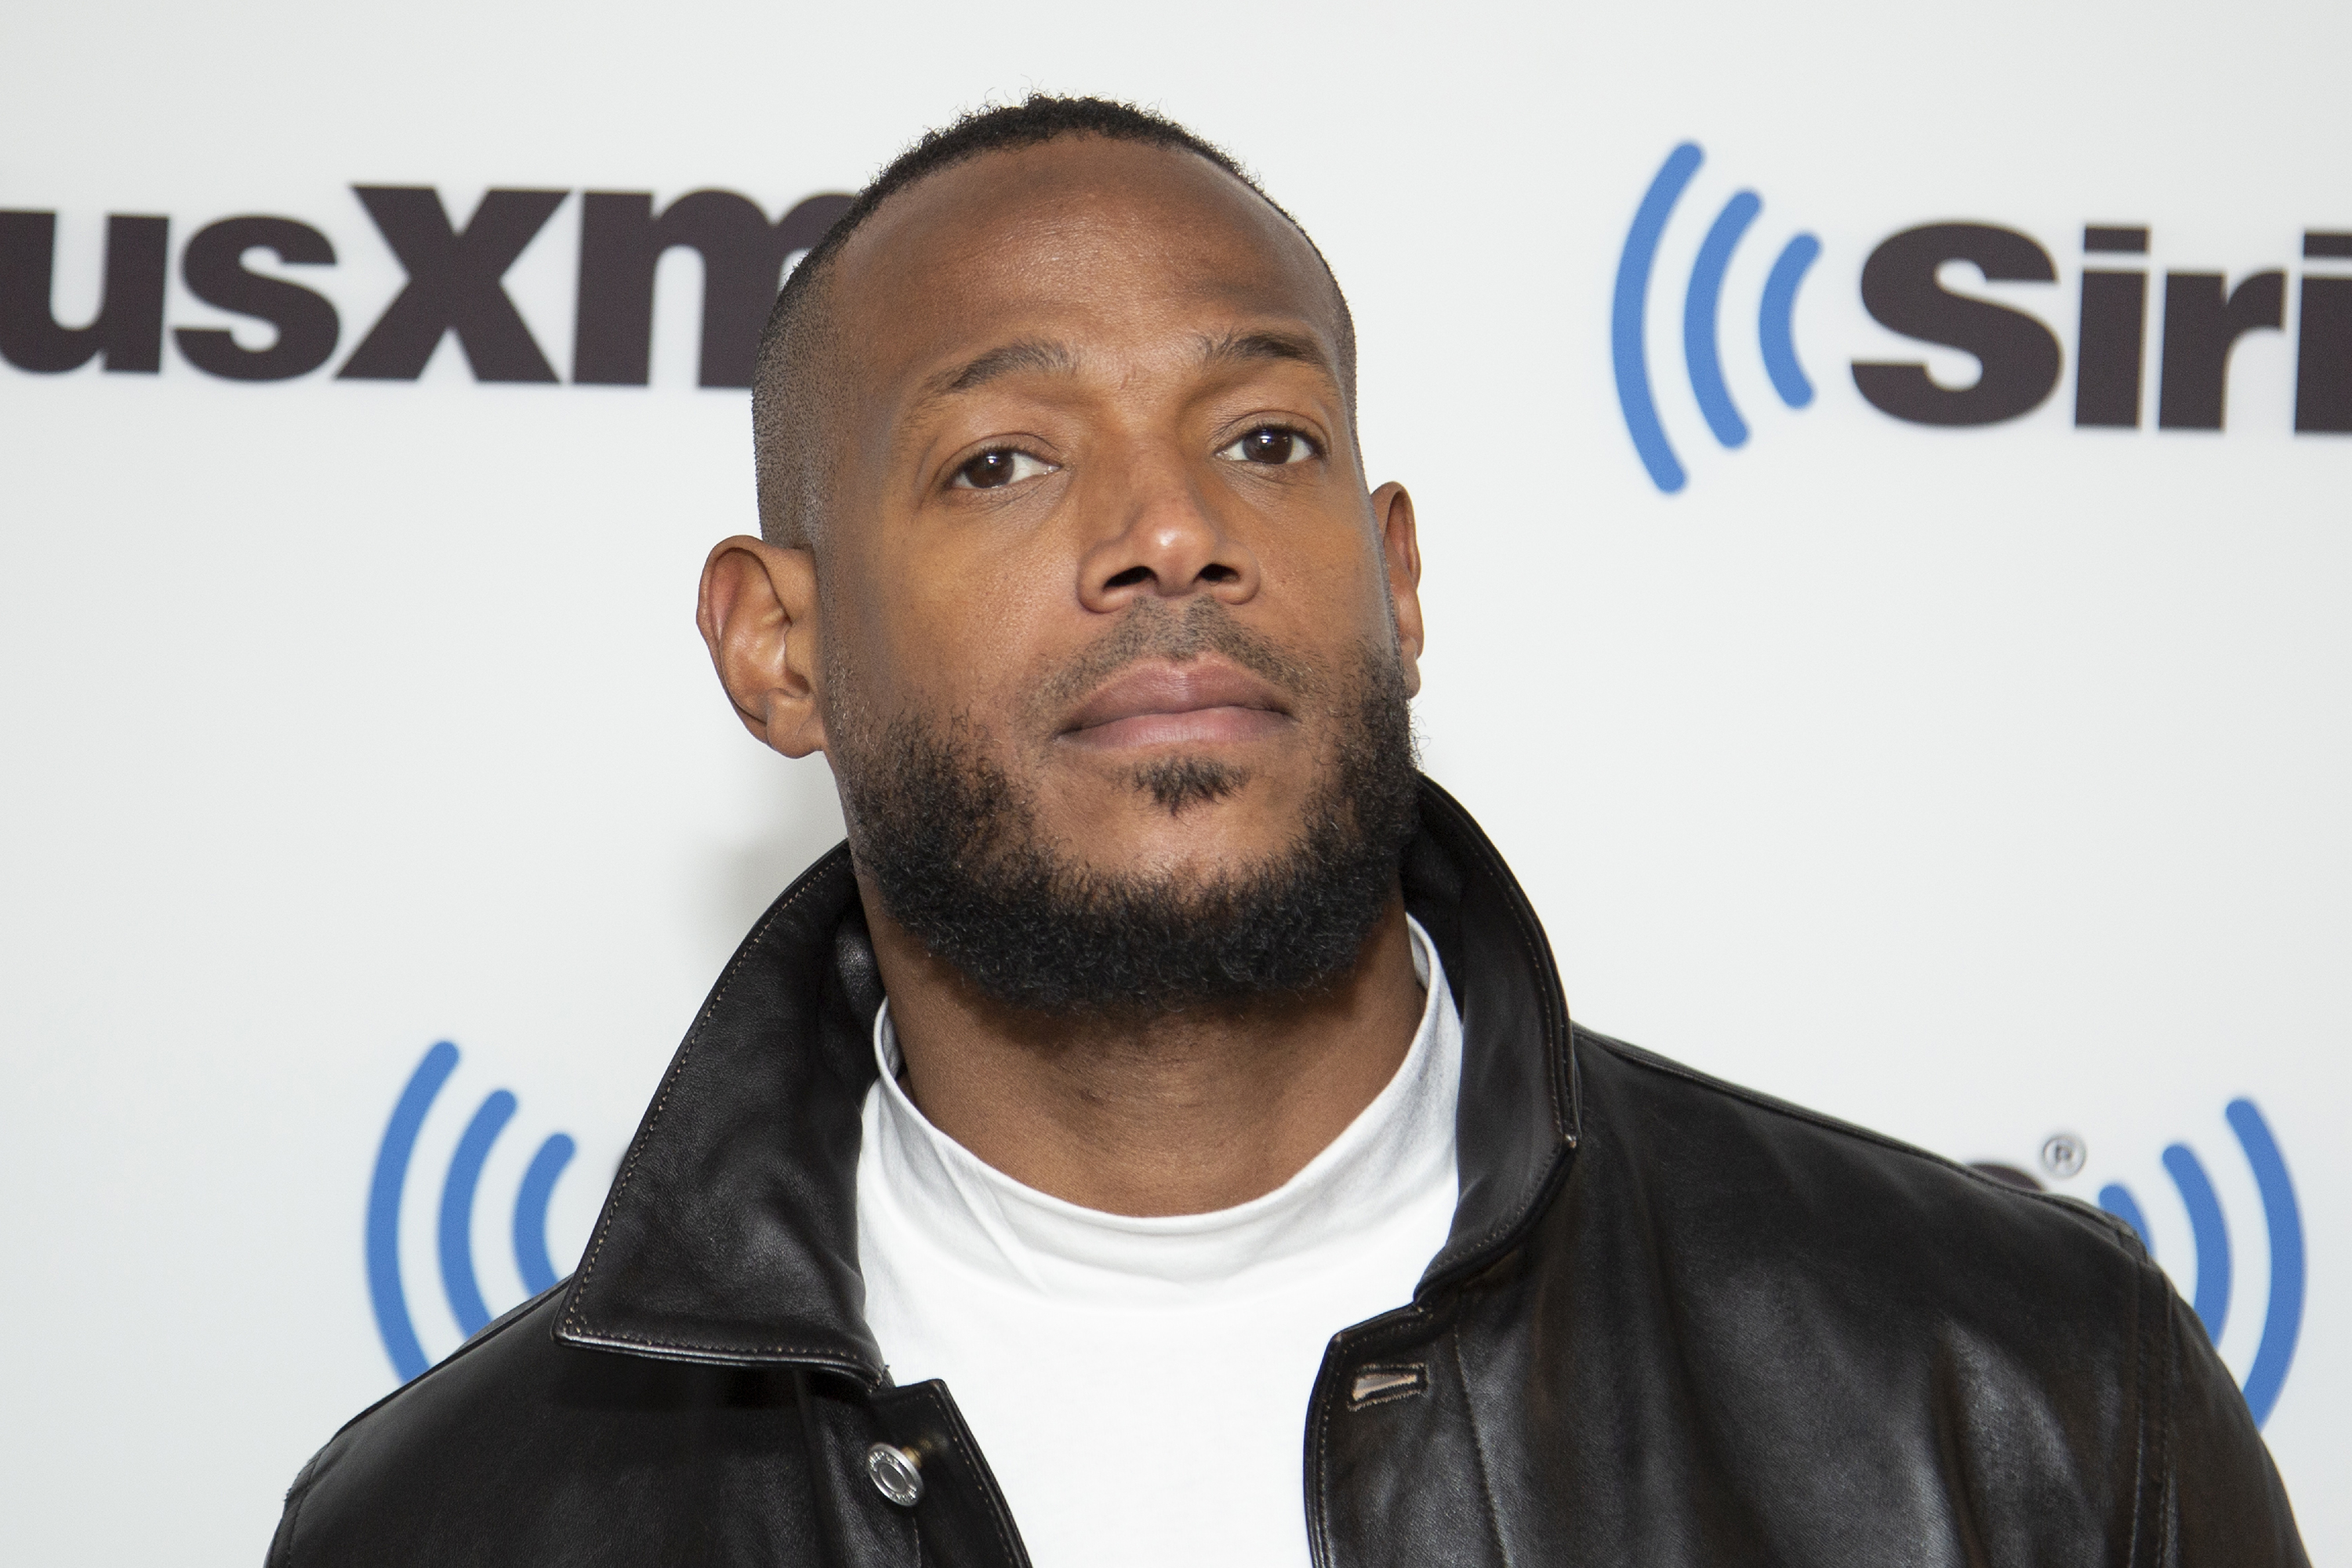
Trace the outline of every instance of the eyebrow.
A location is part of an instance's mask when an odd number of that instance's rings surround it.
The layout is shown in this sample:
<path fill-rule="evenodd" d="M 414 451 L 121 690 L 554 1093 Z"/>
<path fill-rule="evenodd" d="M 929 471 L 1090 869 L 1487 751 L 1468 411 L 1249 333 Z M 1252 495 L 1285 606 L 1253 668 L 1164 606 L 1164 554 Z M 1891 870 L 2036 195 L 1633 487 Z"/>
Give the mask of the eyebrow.
<path fill-rule="evenodd" d="M 994 347 L 964 363 L 936 374 L 926 384 L 918 405 L 929 405 L 948 397 L 973 391 L 1005 375 L 1025 373 L 1071 374 L 1078 369 L 1079 356 L 1068 344 L 1046 340 L 1024 340 Z M 1277 361 L 1305 363 L 1336 378 L 1336 374 L 1320 343 L 1310 335 L 1269 329 L 1199 339 L 1202 363 Z"/>
<path fill-rule="evenodd" d="M 923 402 L 972 391 L 1001 376 L 1024 372 L 1068 374 L 1077 369 L 1077 354 L 1065 343 L 1030 339 L 1002 345 L 933 377 L 925 388 Z"/>
<path fill-rule="evenodd" d="M 1242 363 L 1269 360 L 1300 363 L 1319 370 L 1336 379 L 1335 370 L 1318 341 L 1307 334 L 1270 330 L 1260 330 L 1201 340 L 1203 363 Z"/>

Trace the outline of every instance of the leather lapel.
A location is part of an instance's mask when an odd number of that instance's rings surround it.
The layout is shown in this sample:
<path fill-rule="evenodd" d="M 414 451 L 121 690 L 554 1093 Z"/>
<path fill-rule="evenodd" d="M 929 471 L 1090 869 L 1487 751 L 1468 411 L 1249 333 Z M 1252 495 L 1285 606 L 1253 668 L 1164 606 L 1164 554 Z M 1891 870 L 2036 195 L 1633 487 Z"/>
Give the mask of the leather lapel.
<path fill-rule="evenodd" d="M 876 1074 L 869 1031 L 882 996 L 845 845 L 823 858 L 773 904 L 736 952 L 676 1055 L 616 1178 L 553 1331 L 565 1343 L 683 1361 L 822 1366 L 876 1388 L 887 1383 L 882 1354 L 864 1320 L 854 1196 L 862 1100 Z M 1425 1273 L 1418 1295 L 1478 1270 L 1517 1241 L 1565 1175 L 1579 1127 L 1578 1088 L 1568 1018 L 1549 947 L 1528 901 L 1492 845 L 1452 796 L 1423 779 L 1421 830 L 1407 852 L 1403 879 L 1407 905 L 1436 941 L 1463 1019 L 1465 1063 L 1458 1116 L 1461 1194 L 1450 1238 Z"/>
<path fill-rule="evenodd" d="M 738 950 L 678 1050 L 624 1162 L 554 1331 L 562 1342 L 671 1359 L 740 1363 L 793 1363 L 832 1368 L 872 1387 L 884 1383 L 883 1359 L 864 1320 L 854 1199 L 863 1095 L 877 1075 L 869 1032 L 881 994 L 845 845 L 827 854 L 774 903 Z"/>
<path fill-rule="evenodd" d="M 1457 1113 L 1457 1155 L 1461 1194 L 1448 1240 L 1424 1272 L 1416 1298 L 1479 1271 L 1517 1243 L 1566 1177 L 1580 1128 L 1580 1089 L 1566 1003 L 1549 942 L 1527 898 L 1491 842 L 1458 802 L 1426 777 L 1422 782 L 1422 831 L 1408 849 L 1402 879 L 1408 909 L 1433 936 L 1464 1025 L 1464 1066 Z"/>

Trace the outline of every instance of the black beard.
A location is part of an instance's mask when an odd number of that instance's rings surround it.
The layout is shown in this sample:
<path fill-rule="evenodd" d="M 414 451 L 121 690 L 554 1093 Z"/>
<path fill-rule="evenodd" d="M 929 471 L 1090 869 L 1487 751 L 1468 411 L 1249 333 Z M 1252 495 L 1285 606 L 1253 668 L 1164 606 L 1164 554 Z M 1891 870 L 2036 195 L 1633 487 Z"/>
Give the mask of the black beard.
<path fill-rule="evenodd" d="M 1268 858 L 1208 883 L 1086 869 L 1061 859 L 1038 832 L 1033 805 L 1013 779 L 989 760 L 969 726 L 902 716 L 873 731 L 856 722 L 835 731 L 836 752 L 854 854 L 891 916 L 987 997 L 1034 1014 L 1139 1016 L 1315 993 L 1352 967 L 1396 888 L 1404 847 L 1417 826 L 1417 772 L 1407 696 L 1394 652 L 1367 648 L 1353 685 L 1357 720 L 1339 738 L 1290 846 Z M 1247 775 L 1219 763 L 1181 757 L 1139 769 L 1133 782 L 1173 815 L 1234 791 Z"/>

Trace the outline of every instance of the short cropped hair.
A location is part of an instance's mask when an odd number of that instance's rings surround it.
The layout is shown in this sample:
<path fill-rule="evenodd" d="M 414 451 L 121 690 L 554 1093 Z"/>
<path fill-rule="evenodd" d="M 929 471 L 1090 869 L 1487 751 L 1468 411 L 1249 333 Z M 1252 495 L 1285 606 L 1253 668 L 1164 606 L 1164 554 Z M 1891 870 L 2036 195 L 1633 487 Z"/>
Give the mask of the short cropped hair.
<path fill-rule="evenodd" d="M 833 468 L 824 416 L 839 368 L 829 360 L 831 322 L 825 284 L 833 264 L 845 243 L 891 195 L 930 174 L 992 152 L 1020 150 L 1072 135 L 1089 135 L 1185 152 L 1204 159 L 1265 201 L 1305 238 L 1330 282 L 1339 323 L 1339 372 L 1352 424 L 1356 397 L 1356 342 L 1351 314 L 1329 264 L 1296 218 L 1276 203 L 1229 154 L 1171 119 L 1130 104 L 1095 98 L 1034 94 L 1019 104 L 967 113 L 946 128 L 930 131 L 880 172 L 788 277 L 767 320 L 757 353 L 752 403 L 761 533 L 770 543 L 803 549 L 814 544 L 814 521 L 824 512 Z"/>

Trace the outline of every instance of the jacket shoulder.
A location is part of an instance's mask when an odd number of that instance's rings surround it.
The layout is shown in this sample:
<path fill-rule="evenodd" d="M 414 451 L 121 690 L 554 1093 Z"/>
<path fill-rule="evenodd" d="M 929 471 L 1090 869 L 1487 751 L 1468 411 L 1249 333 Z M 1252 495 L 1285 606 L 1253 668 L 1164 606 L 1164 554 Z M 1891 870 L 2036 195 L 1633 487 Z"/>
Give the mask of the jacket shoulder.
<path fill-rule="evenodd" d="M 1713 1324 L 1716 1343 L 1741 1343 L 1807 1364 L 1841 1360 L 1862 1390 L 1874 1380 L 1931 1407 L 1956 1399 L 1964 1406 L 2055 1400 L 2106 1434 L 2126 1453 L 2136 1447 L 2146 1390 L 2168 1339 L 2170 1287 L 2125 1226 L 2076 1201 L 2011 1186 L 1920 1149 L 1706 1076 L 1608 1037 L 1580 1032 L 1578 1048 L 1585 1132 L 1576 1158 L 1586 1200 L 1575 1205 L 1588 1244 L 1614 1260 L 1640 1247 L 1663 1247 L 1675 1264 L 1660 1294 Z"/>
<path fill-rule="evenodd" d="M 449 1510 L 414 1505 L 419 1498 L 446 1496 L 453 1480 L 463 1496 L 463 1474 L 486 1447 L 497 1447 L 509 1435 L 496 1430 L 520 1412 L 514 1384 L 529 1382 L 536 1339 L 546 1340 L 545 1314 L 562 1294 L 561 1285 L 496 1319 L 449 1356 L 355 1415 L 305 1465 L 291 1487 L 268 1560 L 270 1568 L 289 1568 L 297 1563 L 401 1561 L 399 1555 L 374 1552 L 366 1542 L 407 1535 Z M 450 1543 L 418 1541 L 418 1547 Z"/>
<path fill-rule="evenodd" d="M 1735 1432 L 1781 1497 L 1805 1496 L 1825 1474 L 1853 1493 L 1880 1489 L 1879 1517 L 1897 1521 L 1926 1477 L 1936 1477 L 1995 1562 L 2037 1558 L 2036 1543 L 2072 1538 L 2088 1559 L 2115 1547 L 2131 1562 L 2303 1562 L 2284 1495 L 2243 1402 L 2196 1321 L 2127 1226 L 2084 1203 L 2011 1186 L 1923 1150 L 1739 1087 L 1580 1027 L 1576 1043 L 1584 1127 L 1560 1229 L 1580 1275 L 1614 1297 L 1618 1321 L 1643 1324 L 1612 1354 L 1654 1357 L 1670 1376 L 1688 1379 L 1721 1435 Z"/>
<path fill-rule="evenodd" d="M 350 1421 L 305 1467 L 291 1489 L 267 1561 L 271 1568 L 591 1561 L 815 1561 L 815 1527 L 792 1375 L 783 1370 L 688 1364 L 561 1344 L 551 1334 L 566 1286 L 560 1285 L 487 1326 L 456 1352 Z M 730 1499 L 726 1509 L 680 1506 L 692 1496 Z"/>
<path fill-rule="evenodd" d="M 1915 1265 L 1925 1252 L 1957 1259 L 1970 1273 L 1969 1262 L 2021 1248 L 2045 1262 L 2070 1257 L 2127 1293 L 2136 1289 L 2143 1269 L 2152 1268 L 2136 1234 L 2120 1219 L 2071 1197 L 2021 1188 L 1898 1140 L 1718 1079 L 1580 1026 L 1576 1029 L 1580 1074 L 1587 1107 L 1605 1143 L 1617 1133 L 1615 1152 L 1652 1178 L 1675 1182 L 1681 1172 L 1705 1187 L 1710 1204 L 1769 1221 L 1768 1234 L 1783 1243 L 1793 1226 L 1832 1254 L 1856 1247 L 1869 1257 Z"/>

